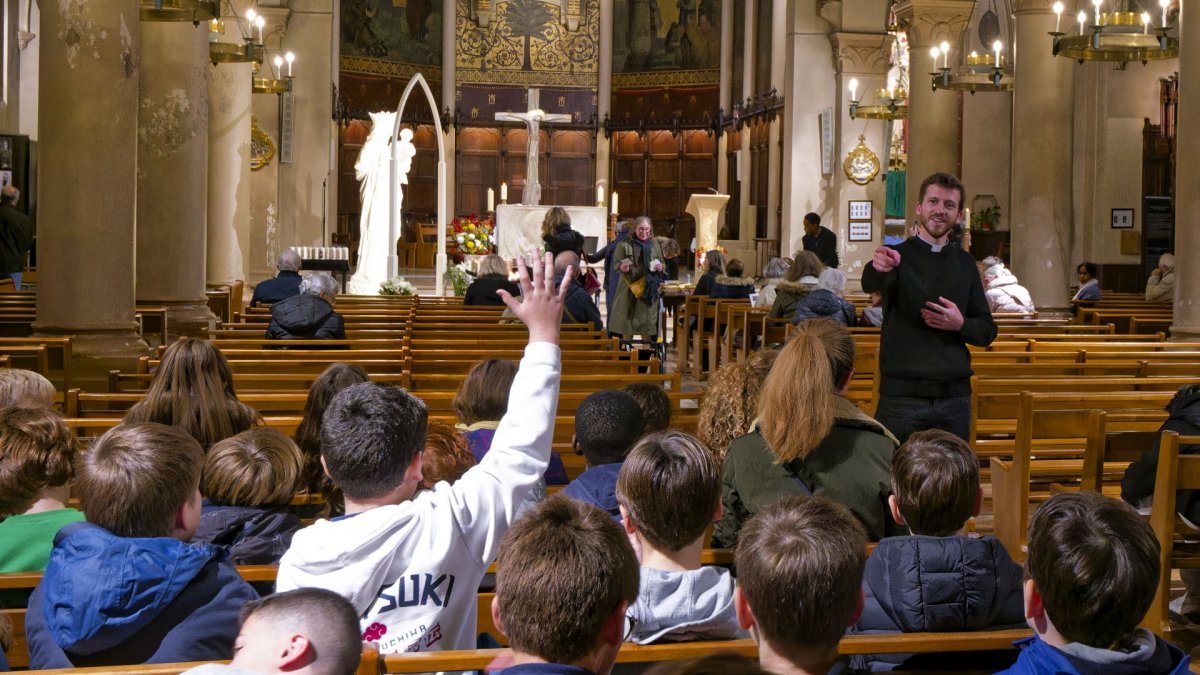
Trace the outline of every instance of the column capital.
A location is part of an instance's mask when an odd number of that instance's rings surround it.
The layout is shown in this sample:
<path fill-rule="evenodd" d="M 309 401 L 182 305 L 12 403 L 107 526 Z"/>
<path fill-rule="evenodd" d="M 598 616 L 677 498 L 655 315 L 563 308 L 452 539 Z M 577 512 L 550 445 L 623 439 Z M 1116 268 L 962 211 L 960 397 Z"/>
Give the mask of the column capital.
<path fill-rule="evenodd" d="M 855 74 L 878 75 L 886 74 L 890 66 L 889 57 L 894 37 L 888 34 L 852 33 L 838 32 L 830 35 L 834 71 L 840 74 Z"/>
<path fill-rule="evenodd" d="M 907 32 L 911 49 L 916 50 L 927 48 L 944 40 L 956 45 L 969 20 L 974 4 L 973 0 L 902 0 L 895 5 L 896 16 L 900 24 Z"/>

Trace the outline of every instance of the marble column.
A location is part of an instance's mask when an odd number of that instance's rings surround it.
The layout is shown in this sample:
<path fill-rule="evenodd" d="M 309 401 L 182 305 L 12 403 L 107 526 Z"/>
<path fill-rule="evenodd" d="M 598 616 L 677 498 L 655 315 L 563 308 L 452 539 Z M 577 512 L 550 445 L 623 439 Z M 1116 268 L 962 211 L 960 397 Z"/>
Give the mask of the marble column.
<path fill-rule="evenodd" d="M 613 64 L 613 8 L 611 2 L 601 2 L 599 9 L 600 37 L 599 52 L 597 99 L 596 112 L 598 121 L 602 125 L 611 108 Z M 596 167 L 595 179 L 596 185 L 604 189 L 605 197 L 605 205 L 611 209 L 611 194 L 612 190 L 611 173 L 611 138 L 605 135 L 602 129 L 597 134 L 595 139 Z"/>
<path fill-rule="evenodd" d="M 732 80 L 734 29 L 734 1 L 721 2 L 721 35 L 720 52 L 719 107 L 727 117 L 732 111 Z M 728 194 L 730 181 L 728 155 L 728 134 L 721 132 L 718 138 L 717 159 L 717 191 L 722 194 Z M 732 208 L 739 207 L 733 203 Z M 718 228 L 724 224 L 723 219 Z"/>
<path fill-rule="evenodd" d="M 227 64 L 211 67 L 209 82 L 208 149 L 208 213 L 206 274 L 208 283 L 224 283 L 235 280 L 248 280 L 248 255 L 250 247 L 250 177 L 251 89 L 251 67 L 249 63 Z M 225 35 L 220 36 L 221 41 L 241 42 L 232 17 L 226 17 Z"/>
<path fill-rule="evenodd" d="M 896 16 L 908 35 L 911 68 L 909 94 L 906 212 L 910 219 L 919 200 L 919 186 L 926 177 L 935 172 L 959 173 L 959 93 L 945 90 L 933 91 L 928 75 L 931 71 L 929 52 L 932 47 L 946 40 L 951 46 L 950 62 L 959 57 L 960 37 L 968 22 L 973 6 L 973 0 L 901 0 L 895 6 Z M 867 92 L 863 100 L 873 99 L 873 92 Z"/>
<path fill-rule="evenodd" d="M 207 307 L 205 292 L 205 258 L 207 215 L 208 101 L 208 25 L 194 26 L 189 22 L 148 22 L 141 27 L 140 98 L 138 125 L 138 152 L 136 297 L 139 304 L 165 306 L 168 336 L 199 336 L 216 318 Z"/>
<path fill-rule="evenodd" d="M 1047 33 L 1054 29 L 1055 17 L 1041 0 L 1021 0 L 1013 4 L 1016 14 L 1016 71 L 1020 80 L 1013 93 L 1012 206 L 1010 218 L 1013 269 L 1039 308 L 1067 307 L 1072 225 L 1072 179 L 1073 77 L 1078 66 L 1073 60 L 1053 56 Z"/>
<path fill-rule="evenodd" d="M 1200 192 L 1190 188 L 1190 180 L 1200 172 L 1200 6 L 1190 1 L 1180 14 L 1179 97 L 1176 155 L 1175 222 L 1176 287 L 1173 317 L 1172 338 L 1177 340 L 1200 341 L 1200 297 L 1196 294 L 1200 286 L 1200 229 L 1196 225 L 1196 214 L 1200 212 Z"/>
<path fill-rule="evenodd" d="M 138 335 L 134 312 L 136 191 L 140 21 L 138 3 L 133 0 L 100 0 L 88 3 L 56 5 L 42 14 L 38 42 L 40 66 L 39 91 L 39 271 L 35 331 L 40 334 L 72 336 L 74 382 L 83 387 L 101 387 L 110 369 L 131 370 L 148 348 Z"/>
<path fill-rule="evenodd" d="M 444 3 L 442 29 L 442 73 L 441 106 L 453 116 L 456 108 L 456 3 L 448 0 Z M 453 128 L 448 127 L 443 130 L 445 134 L 446 166 L 446 217 L 448 222 L 454 218 L 457 212 L 456 205 L 456 160 L 457 156 L 456 147 L 457 134 Z"/>
<path fill-rule="evenodd" d="M 785 89 L 787 59 L 785 53 L 785 42 L 790 31 L 787 19 L 789 12 L 789 5 L 798 5 L 795 11 L 804 11 L 814 3 L 805 1 L 793 2 L 786 0 L 772 0 L 772 19 L 770 52 L 771 56 L 770 79 L 770 87 L 760 87 L 760 91 L 773 89 L 782 96 Z M 768 175 L 767 232 L 769 238 L 782 239 L 780 216 L 782 183 L 781 177 L 782 159 L 782 147 L 781 140 L 785 119 L 778 117 L 770 123 L 768 131 L 769 142 L 768 157 Z"/>

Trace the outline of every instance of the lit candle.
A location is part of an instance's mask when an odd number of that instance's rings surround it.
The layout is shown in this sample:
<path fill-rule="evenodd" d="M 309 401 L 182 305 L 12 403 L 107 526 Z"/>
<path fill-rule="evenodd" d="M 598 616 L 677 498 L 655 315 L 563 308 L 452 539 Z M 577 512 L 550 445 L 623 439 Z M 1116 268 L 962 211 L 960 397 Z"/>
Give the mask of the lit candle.
<path fill-rule="evenodd" d="M 596 189 L 596 204 L 599 208 L 604 206 L 604 191 L 603 187 L 598 185 Z"/>
<path fill-rule="evenodd" d="M 1055 31 L 1056 33 L 1060 32 L 1060 24 L 1062 12 L 1064 11 L 1064 5 L 1060 2 L 1055 2 L 1053 6 L 1053 10 L 1056 15 L 1056 26 Z"/>
<path fill-rule="evenodd" d="M 1079 34 L 1082 35 L 1084 34 L 1084 28 L 1086 20 L 1086 13 L 1081 10 L 1077 17 L 1079 25 Z"/>
<path fill-rule="evenodd" d="M 856 78 L 852 78 L 849 82 L 850 96 L 851 101 L 857 101 L 857 96 L 856 94 L 858 86 L 858 82 Z"/>
<path fill-rule="evenodd" d="M 255 25 L 258 29 L 259 33 L 259 43 L 262 44 L 263 42 L 263 29 L 265 25 L 265 20 L 263 16 L 260 15 L 255 18 Z"/>
<path fill-rule="evenodd" d="M 487 211 L 491 212 L 495 210 L 494 191 L 490 186 L 487 190 Z"/>
<path fill-rule="evenodd" d="M 1167 12 L 1170 0 L 1159 0 L 1160 7 L 1162 8 L 1162 29 L 1165 31 L 1167 28 Z"/>
<path fill-rule="evenodd" d="M 1001 67 L 1001 55 L 1002 45 L 1001 41 L 997 40 L 993 44 L 993 49 L 995 53 L 995 65 L 997 68 Z"/>
<path fill-rule="evenodd" d="M 283 63 L 283 58 L 278 55 L 276 55 L 273 60 L 273 63 L 275 67 L 274 74 L 275 78 L 279 78 L 281 75 L 281 70 Z"/>
<path fill-rule="evenodd" d="M 252 26 L 254 25 L 257 14 L 255 10 L 252 8 L 247 10 L 246 15 L 247 22 Z"/>
<path fill-rule="evenodd" d="M 618 203 L 619 195 L 613 190 L 611 198 L 611 211 L 612 215 L 619 215 L 619 208 Z"/>
<path fill-rule="evenodd" d="M 933 63 L 933 69 L 936 70 L 938 69 L 937 64 L 938 58 L 940 55 L 940 51 L 939 47 L 935 46 L 931 48 L 930 53 Z"/>
<path fill-rule="evenodd" d="M 294 53 L 289 51 L 285 55 L 285 59 L 287 63 L 287 75 L 289 78 L 292 77 L 292 67 L 296 57 L 295 57 Z"/>
<path fill-rule="evenodd" d="M 507 187 L 506 183 L 502 182 L 500 190 L 500 198 L 502 203 L 506 203 L 508 198 Z"/>
<path fill-rule="evenodd" d="M 1141 15 L 1141 17 L 1144 27 L 1144 34 L 1148 34 L 1148 26 L 1150 21 L 1150 17 L 1149 13 L 1144 11 Z"/>
<path fill-rule="evenodd" d="M 970 229 L 971 225 L 971 212 L 970 208 L 963 208 L 963 223 L 964 229 Z"/>
<path fill-rule="evenodd" d="M 940 45 L 940 49 L 943 55 L 943 68 L 948 68 L 948 56 L 950 48 L 950 44 L 944 40 Z"/>
<path fill-rule="evenodd" d="M 1100 9 L 1103 3 L 1103 0 L 1092 0 L 1095 11 L 1095 25 L 1100 27 L 1101 23 L 1101 13 Z"/>

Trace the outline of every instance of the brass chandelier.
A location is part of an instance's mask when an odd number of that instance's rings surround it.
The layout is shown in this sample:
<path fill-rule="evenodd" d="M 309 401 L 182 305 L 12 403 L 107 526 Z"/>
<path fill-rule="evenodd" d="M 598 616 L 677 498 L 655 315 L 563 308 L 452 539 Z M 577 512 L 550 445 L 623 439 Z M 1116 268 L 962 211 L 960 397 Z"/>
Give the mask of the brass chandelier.
<path fill-rule="evenodd" d="M 1156 26 L 1149 11 L 1102 11 L 1105 0 L 1091 0 L 1093 12 L 1081 11 L 1076 15 L 1077 31 L 1069 33 L 1062 30 L 1062 15 L 1064 8 L 1062 2 L 1055 2 L 1053 8 L 1056 15 L 1056 30 L 1049 34 L 1053 37 L 1052 49 L 1054 55 L 1075 59 L 1081 63 L 1085 61 L 1101 61 L 1122 63 L 1177 58 L 1179 46 L 1177 30 L 1173 36 L 1168 14 L 1170 0 L 1159 0 L 1162 21 Z"/>
<path fill-rule="evenodd" d="M 857 94 L 859 83 L 855 77 L 848 84 L 850 91 L 850 99 L 848 103 L 849 114 L 852 119 L 900 120 L 907 118 L 908 108 L 907 91 L 889 82 L 889 87 L 877 91 L 877 104 L 863 106 Z"/>

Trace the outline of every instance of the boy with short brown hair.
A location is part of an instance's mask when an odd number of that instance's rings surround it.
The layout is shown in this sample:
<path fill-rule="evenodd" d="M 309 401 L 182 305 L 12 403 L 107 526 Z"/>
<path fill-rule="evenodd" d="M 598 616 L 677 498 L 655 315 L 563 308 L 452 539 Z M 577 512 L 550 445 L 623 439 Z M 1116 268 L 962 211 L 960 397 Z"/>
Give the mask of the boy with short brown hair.
<path fill-rule="evenodd" d="M 627 612 L 636 622 L 629 639 L 640 644 L 703 639 L 729 639 L 739 636 L 733 601 L 734 581 L 727 569 L 700 565 L 707 529 L 721 514 L 721 467 L 710 451 L 696 439 L 678 430 L 648 435 L 634 446 L 621 468 L 616 487 L 623 525 L 640 558 L 640 589 L 637 601 Z"/>
<path fill-rule="evenodd" d="M 188 543 L 200 519 L 200 479 L 204 453 L 197 441 L 179 428 L 147 423 L 120 425 L 105 433 L 86 456 L 78 486 L 87 523 L 69 524 L 58 533 L 43 579 L 31 597 L 25 621 L 32 669 L 227 659 L 231 656 L 241 605 L 257 596 L 216 546 Z"/>

